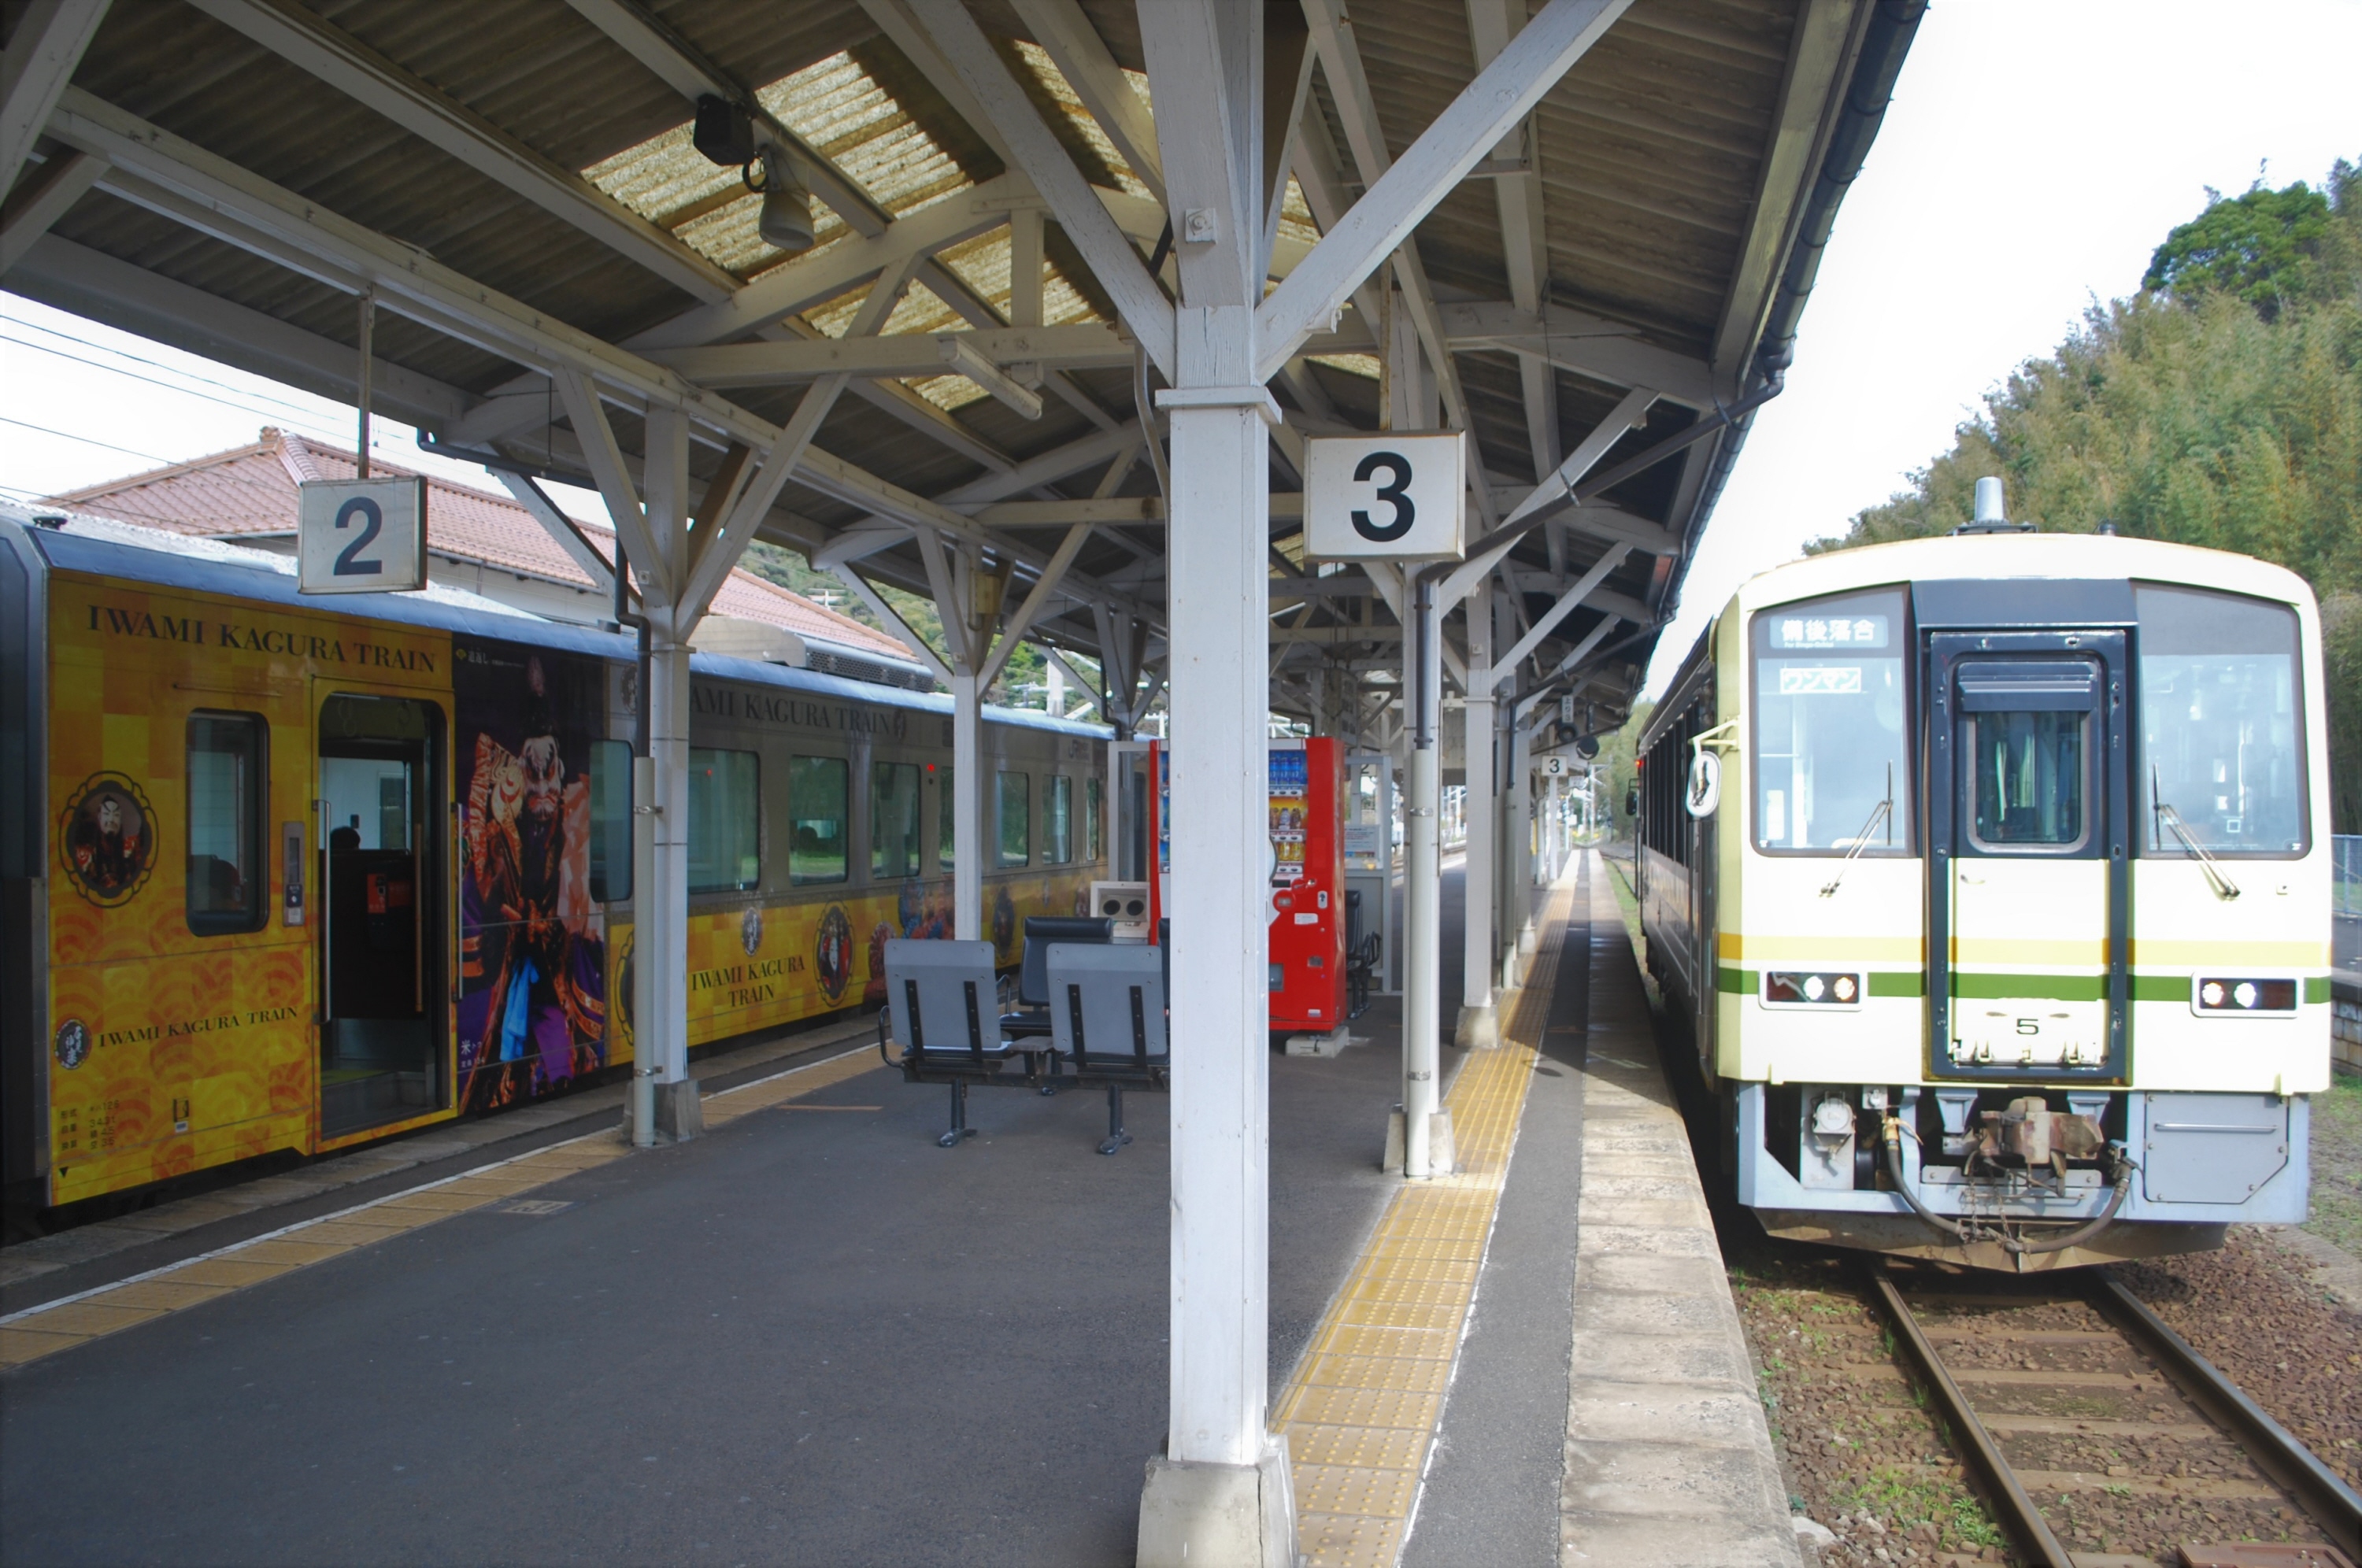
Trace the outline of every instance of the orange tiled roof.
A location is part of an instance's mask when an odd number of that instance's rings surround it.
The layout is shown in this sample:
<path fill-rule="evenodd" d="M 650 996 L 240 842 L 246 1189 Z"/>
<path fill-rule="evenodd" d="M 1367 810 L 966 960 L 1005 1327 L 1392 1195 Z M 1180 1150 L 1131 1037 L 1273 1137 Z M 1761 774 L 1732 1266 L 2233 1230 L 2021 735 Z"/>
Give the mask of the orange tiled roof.
<path fill-rule="evenodd" d="M 46 499 L 84 512 L 200 536 L 223 539 L 293 534 L 297 525 L 299 483 L 307 480 L 351 478 L 359 468 L 355 453 L 269 426 L 254 444 Z M 591 580 L 530 513 L 512 500 L 429 475 L 430 551 L 587 590 Z M 880 656 L 909 660 L 912 652 L 900 641 L 743 569 L 734 570 L 714 597 L 712 613 L 759 621 Z M 584 522 L 579 530 L 604 558 L 614 559 L 613 531 Z M 373 472 L 409 478 L 413 471 L 372 458 Z"/>

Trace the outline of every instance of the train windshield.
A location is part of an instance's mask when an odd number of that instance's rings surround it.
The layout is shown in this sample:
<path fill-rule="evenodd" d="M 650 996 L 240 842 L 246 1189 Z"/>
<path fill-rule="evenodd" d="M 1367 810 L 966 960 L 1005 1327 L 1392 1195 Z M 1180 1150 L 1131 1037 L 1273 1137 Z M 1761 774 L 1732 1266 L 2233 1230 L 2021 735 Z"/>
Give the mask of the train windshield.
<path fill-rule="evenodd" d="M 2137 787 L 2143 799 L 2141 846 L 2146 855 L 2302 855 L 2308 845 L 2296 615 L 2288 606 L 2241 596 L 2136 583 L 2141 749 Z"/>
<path fill-rule="evenodd" d="M 1751 829 L 1757 848 L 1772 853 L 1845 854 L 1860 845 L 1864 854 L 1909 853 L 1913 839 L 1906 727 L 1907 679 L 1904 593 L 1897 588 L 1775 607 L 1759 613 L 1753 620 L 1753 818 Z"/>

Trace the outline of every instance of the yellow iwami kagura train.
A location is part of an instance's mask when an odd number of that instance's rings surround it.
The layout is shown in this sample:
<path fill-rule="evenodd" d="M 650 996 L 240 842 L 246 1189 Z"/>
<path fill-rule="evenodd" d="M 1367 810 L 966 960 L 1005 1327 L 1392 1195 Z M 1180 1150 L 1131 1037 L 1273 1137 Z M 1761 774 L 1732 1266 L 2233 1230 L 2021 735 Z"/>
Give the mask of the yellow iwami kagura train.
<path fill-rule="evenodd" d="M 2213 1246 L 2231 1221 L 2298 1221 L 2307 1213 L 2308 1099 L 2329 1082 L 2331 880 L 2323 681 L 2316 602 L 2299 577 L 2249 558 L 2109 536 L 2047 536 L 2005 527 L 1821 555 L 1756 577 L 1724 609 L 1681 668 L 1641 737 L 1639 879 L 1649 966 L 1693 1034 L 1736 1195 L 1777 1236 L 2024 1269 Z"/>
<path fill-rule="evenodd" d="M 0 514 L 0 1149 L 12 1215 L 115 1192 L 280 1149 L 314 1154 L 562 1090 L 630 1061 L 630 761 L 635 650 L 626 637 L 537 620 L 447 592 L 303 600 L 284 561 L 189 539 L 162 549 Z M 882 999 L 885 939 L 950 933 L 950 699 L 812 670 L 700 655 L 691 663 L 690 1041 L 695 1046 Z M 986 712 L 987 911 L 1003 962 L 1018 957 L 1023 915 L 1077 912 L 1100 858 L 1104 730 L 998 708 Z"/>

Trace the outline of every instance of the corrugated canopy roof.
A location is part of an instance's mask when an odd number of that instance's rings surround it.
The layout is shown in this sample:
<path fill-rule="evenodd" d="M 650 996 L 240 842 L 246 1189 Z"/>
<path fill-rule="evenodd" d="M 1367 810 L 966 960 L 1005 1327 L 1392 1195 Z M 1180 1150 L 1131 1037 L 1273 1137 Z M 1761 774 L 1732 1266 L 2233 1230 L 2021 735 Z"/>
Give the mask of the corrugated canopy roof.
<path fill-rule="evenodd" d="M 380 306 L 373 398 L 447 450 L 582 482 L 587 459 L 526 339 L 558 329 L 776 426 L 828 370 L 853 374 L 759 533 L 875 582 L 929 591 L 910 525 L 935 527 L 1023 590 L 1071 523 L 1098 525 L 1032 635 L 1138 674 L 1155 656 L 1164 600 L 1162 517 L 1152 468 L 1124 461 L 1137 420 L 1133 349 L 1107 290 L 923 28 L 905 0 L 478 0 L 463 16 L 430 0 L 154 0 L 110 9 L 84 52 L 10 207 L 36 213 L 47 234 L 12 233 L 8 289 L 337 397 L 354 396 L 357 281 L 388 266 L 439 280 L 441 305 L 390 293 Z M 1781 363 L 1838 199 L 1873 135 L 1921 0 L 1636 0 L 1507 139 L 1418 225 L 1379 310 L 1425 346 L 1393 386 L 1406 417 L 1473 429 L 1495 517 L 1589 439 L 1603 471 L 1762 384 L 1766 349 Z M 1311 57 L 1301 117 L 1266 129 L 1288 146 L 1275 285 L 1526 22 L 1526 0 L 1268 0 L 1269 58 Z M 1519 689 L 1572 678 L 1607 723 L 1628 703 L 1745 422 L 1551 517 L 1500 569 L 1514 636 L 1612 549 L 1626 552 L 1530 652 Z M 1138 15 L 1122 0 L 969 0 L 991 48 L 1121 234 L 1174 284 Z M 1376 288 L 1273 381 L 1289 426 L 1274 442 L 1275 708 L 1304 710 L 1321 662 L 1380 672 L 1396 660 L 1395 623 L 1355 572 L 1305 577 L 1293 505 L 1300 436 L 1378 425 Z M 789 257 L 756 232 L 762 198 L 693 147 L 690 116 L 701 92 L 735 99 L 814 190 L 815 247 Z M 700 486 L 727 460 L 727 419 L 698 426 L 690 466 Z M 901 291 L 871 336 L 850 337 L 881 271 Z M 614 436 L 628 456 L 642 440 L 629 395 L 613 394 Z M 500 331 L 469 330 L 468 312 L 498 313 Z"/>

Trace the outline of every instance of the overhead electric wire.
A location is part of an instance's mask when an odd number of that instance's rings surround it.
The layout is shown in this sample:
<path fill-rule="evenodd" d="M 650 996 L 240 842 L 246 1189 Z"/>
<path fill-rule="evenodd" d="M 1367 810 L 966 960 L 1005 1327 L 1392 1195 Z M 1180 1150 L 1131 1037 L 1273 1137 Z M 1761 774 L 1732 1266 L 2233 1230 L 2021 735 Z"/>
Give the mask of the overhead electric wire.
<path fill-rule="evenodd" d="M 10 325 L 42 332 L 69 343 L 105 353 L 262 403 L 273 403 L 300 417 L 316 419 L 321 415 L 265 393 L 254 392 L 160 362 L 14 317 L 0 317 Z M 0 341 L 13 342 L 24 347 L 177 391 L 187 389 L 99 361 L 85 359 L 43 344 L 34 343 L 0 333 Z"/>
<path fill-rule="evenodd" d="M 263 394 L 246 394 L 261 403 L 275 403 L 285 414 L 278 413 L 270 408 L 259 408 L 163 381 L 116 366 L 74 355 L 44 345 L 28 342 L 0 333 L 0 342 L 10 342 L 27 348 L 182 394 L 280 422 L 315 439 L 341 443 L 349 437 L 329 428 L 332 421 Z M 138 363 L 153 365 L 171 373 L 182 374 L 170 367 L 126 354 Z M 235 392 L 226 384 L 192 375 L 190 379 Z M 311 427 L 304 428 L 296 425 L 296 420 L 305 421 Z M 96 345 L 86 345 L 108 352 L 116 352 Z M 381 443 L 372 442 L 372 450 L 377 449 Z"/>
<path fill-rule="evenodd" d="M 82 443 L 170 467 L 175 461 L 97 440 L 0 415 L 0 422 L 56 437 Z"/>

